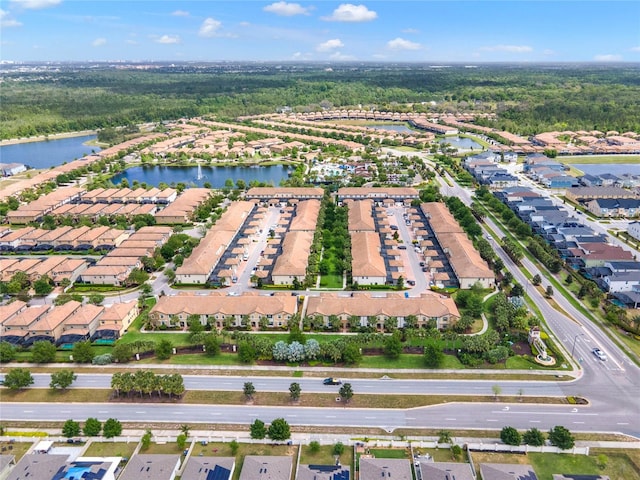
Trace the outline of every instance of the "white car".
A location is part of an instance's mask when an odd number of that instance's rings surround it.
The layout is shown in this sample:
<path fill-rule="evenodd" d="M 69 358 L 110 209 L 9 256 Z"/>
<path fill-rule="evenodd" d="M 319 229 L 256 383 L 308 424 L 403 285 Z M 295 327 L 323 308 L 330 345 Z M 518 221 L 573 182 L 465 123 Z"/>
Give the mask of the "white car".
<path fill-rule="evenodd" d="M 598 348 L 594 348 L 592 351 L 593 354 L 599 359 L 603 361 L 605 361 L 607 360 L 607 356 L 603 351 Z"/>

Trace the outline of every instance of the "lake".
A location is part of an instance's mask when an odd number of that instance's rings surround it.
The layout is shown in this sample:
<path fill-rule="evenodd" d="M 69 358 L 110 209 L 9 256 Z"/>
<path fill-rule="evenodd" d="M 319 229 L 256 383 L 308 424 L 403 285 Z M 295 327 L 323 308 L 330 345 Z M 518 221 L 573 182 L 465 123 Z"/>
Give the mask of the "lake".
<path fill-rule="evenodd" d="M 482 146 L 478 143 L 471 139 L 466 137 L 451 136 L 447 136 L 447 137 L 439 139 L 439 143 L 449 143 L 453 147 L 460 149 L 467 149 L 482 150 Z"/>
<path fill-rule="evenodd" d="M 379 124 L 377 125 L 367 125 L 367 127 L 372 128 L 376 130 L 385 130 L 403 133 L 415 133 L 415 131 L 409 128 L 403 124 L 385 124 L 381 125 Z"/>
<path fill-rule="evenodd" d="M 201 166 L 201 172 L 202 178 L 198 179 L 198 167 L 192 166 L 144 166 L 132 167 L 113 177 L 112 182 L 117 185 L 125 177 L 131 185 L 133 180 L 155 186 L 162 182 L 168 184 L 182 182 L 188 185 L 201 187 L 206 182 L 210 183 L 213 188 L 223 188 L 227 179 L 237 180 L 242 179 L 247 185 L 252 181 L 257 181 L 278 186 L 281 180 L 288 178 L 288 166 L 278 165 L 255 167 Z"/>
<path fill-rule="evenodd" d="M 570 165 L 580 170 L 586 174 L 597 175 L 608 173 L 616 175 L 627 173 L 635 175 L 640 175 L 640 164 L 572 164 Z"/>
<path fill-rule="evenodd" d="M 19 163 L 24 164 L 36 169 L 45 169 L 78 159 L 84 156 L 102 150 L 98 147 L 84 145 L 84 143 L 96 139 L 96 135 L 87 135 L 75 137 L 2 146 L 0 148 L 0 163 Z"/>

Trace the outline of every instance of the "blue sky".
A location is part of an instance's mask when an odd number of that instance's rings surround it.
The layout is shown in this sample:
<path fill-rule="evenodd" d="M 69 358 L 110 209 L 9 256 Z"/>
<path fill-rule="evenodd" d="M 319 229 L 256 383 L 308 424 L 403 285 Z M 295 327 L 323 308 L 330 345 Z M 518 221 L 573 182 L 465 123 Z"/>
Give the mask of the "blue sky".
<path fill-rule="evenodd" d="M 487 0 L 465 1 L 371 1 L 347 3 L 320 0 L 311 2 L 112 0 L 0 0 L 0 59 L 17 61 L 40 60 L 62 61 L 135 60 L 203 61 L 242 60 L 286 61 L 293 60 L 325 61 L 330 60 L 448 62 L 529 62 L 640 61 L 640 1 L 495 1 Z"/>

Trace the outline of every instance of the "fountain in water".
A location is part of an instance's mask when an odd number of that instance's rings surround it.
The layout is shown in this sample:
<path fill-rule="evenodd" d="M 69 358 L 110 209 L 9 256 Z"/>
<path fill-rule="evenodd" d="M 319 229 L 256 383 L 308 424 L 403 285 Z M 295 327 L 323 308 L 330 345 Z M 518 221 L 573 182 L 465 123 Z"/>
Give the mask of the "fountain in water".
<path fill-rule="evenodd" d="M 201 163 L 197 163 L 197 175 L 196 180 L 201 181 L 204 177 L 202 173 Z"/>

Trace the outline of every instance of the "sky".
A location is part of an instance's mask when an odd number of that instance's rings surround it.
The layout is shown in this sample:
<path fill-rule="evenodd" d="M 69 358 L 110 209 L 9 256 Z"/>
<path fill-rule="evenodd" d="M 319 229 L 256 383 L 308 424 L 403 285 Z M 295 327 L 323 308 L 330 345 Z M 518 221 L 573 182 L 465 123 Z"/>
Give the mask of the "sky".
<path fill-rule="evenodd" d="M 560 1 L 517 0 L 433 1 L 371 0 L 349 3 L 322 0 L 294 2 L 237 1 L 89 0 L 0 0 L 0 61 L 330 61 L 474 63 L 493 62 L 640 62 L 640 1 L 594 1 L 584 0 Z"/>

